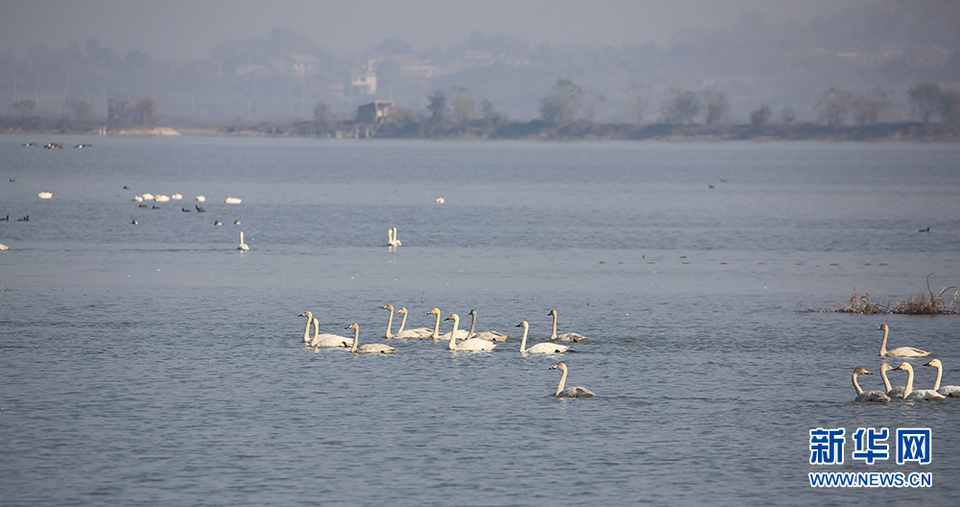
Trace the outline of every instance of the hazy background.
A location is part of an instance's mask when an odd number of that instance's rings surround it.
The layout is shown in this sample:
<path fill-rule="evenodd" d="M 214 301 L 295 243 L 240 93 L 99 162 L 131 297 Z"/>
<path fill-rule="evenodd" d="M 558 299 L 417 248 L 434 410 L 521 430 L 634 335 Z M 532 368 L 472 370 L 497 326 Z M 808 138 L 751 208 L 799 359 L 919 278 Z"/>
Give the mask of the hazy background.
<path fill-rule="evenodd" d="M 206 58 L 217 44 L 262 35 L 281 25 L 312 38 L 318 45 L 341 56 L 368 50 L 387 37 L 400 37 L 414 45 L 415 50 L 460 42 L 473 32 L 511 35 L 533 44 L 597 43 L 602 44 L 668 44 L 677 32 L 693 28 L 716 28 L 732 24 L 746 12 L 757 10 L 776 20 L 802 20 L 842 5 L 853 4 L 857 0 L 615 0 L 584 1 L 568 0 L 349 0 L 162 0 L 5 0 L 0 3 L 0 48 L 22 53 L 36 43 L 59 46 L 97 36 L 101 44 L 122 53 L 136 48 L 156 57 L 174 59 Z"/>
<path fill-rule="evenodd" d="M 541 103 L 560 79 L 570 80 L 579 90 L 576 117 L 595 121 L 644 124 L 665 121 L 665 104 L 680 91 L 722 100 L 721 122 L 744 123 L 760 106 L 769 106 L 772 122 L 792 114 L 797 121 L 823 121 L 824 99 L 834 89 L 849 107 L 859 98 L 882 105 L 870 121 L 916 121 L 906 92 L 920 83 L 936 83 L 945 90 L 960 90 L 960 2 L 925 0 L 672 0 L 578 2 L 565 0 L 411 1 L 278 1 L 4 0 L 0 2 L 0 115 L 24 114 L 12 105 L 29 98 L 35 106 L 28 114 L 49 117 L 109 117 L 111 99 L 149 96 L 157 100 L 159 123 L 248 121 L 312 119 L 315 106 L 324 101 L 339 120 L 351 117 L 359 105 L 375 100 L 393 100 L 410 115 L 427 115 L 428 96 L 440 89 L 466 119 L 495 115 L 524 122 L 542 116 Z M 375 76 L 377 86 L 368 88 L 357 82 Z M 708 121 L 705 106 L 693 122 Z M 841 121 L 854 122 L 849 111 Z"/>

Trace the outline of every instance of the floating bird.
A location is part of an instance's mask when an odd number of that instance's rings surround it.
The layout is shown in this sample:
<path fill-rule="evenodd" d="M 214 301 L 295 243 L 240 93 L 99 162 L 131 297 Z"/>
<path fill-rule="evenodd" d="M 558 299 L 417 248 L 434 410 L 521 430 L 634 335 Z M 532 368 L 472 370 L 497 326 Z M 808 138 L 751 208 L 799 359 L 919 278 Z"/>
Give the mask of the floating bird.
<path fill-rule="evenodd" d="M 37 143 L 33 142 L 29 142 L 22 145 L 24 147 L 33 147 L 37 145 Z"/>
<path fill-rule="evenodd" d="M 187 208 L 181 208 L 181 211 L 184 212 L 191 212 L 191 210 Z"/>
<path fill-rule="evenodd" d="M 29 216 L 27 215 L 21 218 L 17 219 L 18 222 L 24 222 L 29 221 Z"/>
<path fill-rule="evenodd" d="M 439 204 L 443 204 L 445 203 L 445 199 L 443 197 L 439 197 L 436 199 L 436 203 Z"/>
<path fill-rule="evenodd" d="M 940 385 L 942 377 L 942 364 L 939 359 L 934 359 L 923 365 L 926 366 L 930 366 L 936 368 L 937 372 L 937 377 L 933 389 L 943 396 L 950 397 L 960 397 L 960 386 L 952 385 L 942 386 Z"/>
<path fill-rule="evenodd" d="M 929 226 L 924 229 L 920 229 L 918 232 L 922 233 L 926 232 L 928 233 L 930 232 L 930 228 Z"/>
<path fill-rule="evenodd" d="M 240 204 L 242 200 L 239 198 L 231 197 L 227 197 L 224 202 L 228 204 Z"/>
<path fill-rule="evenodd" d="M 195 204 L 195 208 L 197 212 L 205 212 L 205 209 L 203 207 L 197 206 Z"/>
<path fill-rule="evenodd" d="M 0 221 L 9 221 L 9 215 L 6 215 L 4 218 L 0 218 Z"/>
<path fill-rule="evenodd" d="M 522 321 L 517 327 L 523 327 L 523 332 L 519 351 L 523 354 L 528 353 L 545 353 L 549 354 L 556 353 L 563 353 L 568 350 L 569 346 L 560 345 L 553 343 L 547 342 L 534 345 L 528 349 L 526 348 L 526 344 L 529 325 L 526 321 Z"/>
<path fill-rule="evenodd" d="M 75 148 L 80 149 L 87 148 L 92 146 L 92 144 L 79 144 L 75 146 Z"/>
<path fill-rule="evenodd" d="M 53 195 L 51 192 L 43 191 L 45 192 L 40 192 L 38 195 L 39 198 L 44 199 L 51 199 Z"/>
<path fill-rule="evenodd" d="M 248 245 L 244 243 L 244 236 L 242 231 L 240 231 L 240 242 L 238 246 L 238 250 L 244 251 L 248 251 L 249 250 L 249 246 Z"/>
<path fill-rule="evenodd" d="M 557 312 L 554 308 L 548 312 L 548 316 L 553 316 L 552 333 L 551 331 L 550 341 L 573 342 L 584 342 L 588 340 L 588 338 L 577 333 L 566 333 L 559 335 L 557 333 Z"/>
<path fill-rule="evenodd" d="M 882 330 L 884 334 L 881 344 L 879 353 L 880 357 L 921 357 L 928 356 L 930 352 L 911 347 L 899 347 L 888 351 L 886 347 L 889 330 L 888 324 L 882 324 L 874 330 Z"/>
<path fill-rule="evenodd" d="M 131 223 L 133 225 L 138 225 L 138 221 L 135 219 L 133 219 Z"/>
<path fill-rule="evenodd" d="M 200 202 L 204 202 L 206 200 L 205 196 L 201 195 L 200 195 L 196 197 L 196 201 Z"/>
<path fill-rule="evenodd" d="M 355 333 L 351 350 L 352 353 L 366 354 L 371 353 L 379 353 L 388 354 L 393 353 L 396 349 L 387 345 L 378 343 L 370 344 L 366 344 L 362 347 L 358 347 L 359 335 L 359 328 L 357 323 L 353 323 L 344 329 L 353 329 Z"/>
<path fill-rule="evenodd" d="M 563 372 L 556 391 L 554 395 L 556 397 L 568 398 L 579 397 L 592 397 L 595 395 L 591 391 L 583 387 L 571 387 L 564 389 L 565 382 L 568 371 L 567 367 L 564 362 L 560 362 L 548 369 L 557 370 Z"/>
<path fill-rule="evenodd" d="M 453 329 L 450 334 L 450 339 L 448 343 L 448 349 L 452 351 L 492 351 L 497 345 L 490 341 L 475 338 L 471 339 L 467 339 L 460 343 L 456 343 L 459 321 L 459 316 L 456 314 L 452 314 L 444 320 L 454 320 Z"/>
<path fill-rule="evenodd" d="M 934 390 L 930 389 L 913 389 L 914 373 L 911 364 L 904 362 L 898 366 L 897 370 L 905 370 L 908 374 L 908 378 L 905 392 L 904 393 L 904 399 L 908 401 L 917 400 L 922 400 L 939 401 L 945 399 L 945 396 Z"/>
<path fill-rule="evenodd" d="M 214 223 L 215 226 L 220 226 L 224 224 L 221 221 L 217 220 L 215 220 Z"/>
<path fill-rule="evenodd" d="M 0 244 L 0 251 L 5 251 L 9 250 L 9 247 L 3 244 Z"/>
<path fill-rule="evenodd" d="M 243 223 L 239 220 L 235 220 L 233 223 L 235 224 L 233 225 L 240 225 Z"/>
<path fill-rule="evenodd" d="M 860 402 L 889 402 L 890 398 L 887 394 L 879 390 L 873 390 L 865 392 L 863 390 L 859 385 L 857 379 L 858 375 L 871 375 L 873 374 L 862 367 L 857 367 L 854 371 L 852 377 L 852 381 L 857 394 L 855 401 Z"/>

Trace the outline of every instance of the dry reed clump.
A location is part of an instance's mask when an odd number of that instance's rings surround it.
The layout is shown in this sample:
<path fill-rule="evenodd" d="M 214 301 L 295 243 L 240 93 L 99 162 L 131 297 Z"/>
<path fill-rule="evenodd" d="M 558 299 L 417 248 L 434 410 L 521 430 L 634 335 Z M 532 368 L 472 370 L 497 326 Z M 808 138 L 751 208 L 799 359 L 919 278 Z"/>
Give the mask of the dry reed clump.
<path fill-rule="evenodd" d="M 847 313 L 870 314 L 889 313 L 891 308 L 880 302 L 874 303 L 870 301 L 870 297 L 868 293 L 859 296 L 855 288 L 847 304 L 838 308 L 836 306 L 833 310 L 834 312 Z"/>
<path fill-rule="evenodd" d="M 927 275 L 927 293 L 921 293 L 914 297 L 905 301 L 899 303 L 891 312 L 896 314 L 917 315 L 931 315 L 954 314 L 960 313 L 960 290 L 955 286 L 945 287 L 941 289 L 939 293 L 934 293 L 930 287 L 929 281 L 930 275 Z M 953 290 L 952 300 L 947 300 L 944 296 L 949 294 Z"/>

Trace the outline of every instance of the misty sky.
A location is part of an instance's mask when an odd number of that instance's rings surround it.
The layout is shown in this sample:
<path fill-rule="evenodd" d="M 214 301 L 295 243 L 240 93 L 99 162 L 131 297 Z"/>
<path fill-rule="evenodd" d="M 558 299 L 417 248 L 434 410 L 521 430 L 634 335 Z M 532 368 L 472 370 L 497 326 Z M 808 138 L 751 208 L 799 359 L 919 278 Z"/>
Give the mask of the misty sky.
<path fill-rule="evenodd" d="M 415 50 L 461 42 L 474 32 L 511 35 L 533 44 L 544 43 L 658 44 L 666 47 L 676 32 L 692 28 L 727 27 L 749 10 L 763 11 L 770 19 L 800 21 L 861 0 L 405 0 L 0 0 L 0 51 L 24 56 L 28 48 L 41 43 L 55 49 L 93 37 L 122 56 L 133 48 L 163 59 L 199 60 L 207 58 L 218 43 L 262 37 L 275 28 L 284 25 L 337 55 L 361 54 L 385 38 L 397 36 L 413 44 Z"/>

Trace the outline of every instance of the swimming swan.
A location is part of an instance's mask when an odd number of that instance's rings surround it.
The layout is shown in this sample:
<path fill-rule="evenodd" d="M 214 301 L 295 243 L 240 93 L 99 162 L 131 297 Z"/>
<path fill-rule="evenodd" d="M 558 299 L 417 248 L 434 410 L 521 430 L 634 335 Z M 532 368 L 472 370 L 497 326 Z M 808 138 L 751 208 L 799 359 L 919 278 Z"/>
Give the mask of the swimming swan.
<path fill-rule="evenodd" d="M 311 339 L 310 338 L 309 332 L 313 316 L 312 312 L 306 311 L 298 315 L 300 317 L 307 317 L 307 322 L 306 327 L 304 331 L 303 337 L 303 341 L 305 344 L 309 344 Z"/>
<path fill-rule="evenodd" d="M 937 377 L 933 389 L 943 396 L 950 397 L 960 397 L 960 386 L 952 385 L 944 386 L 940 386 L 942 375 L 942 364 L 939 359 L 934 359 L 923 365 L 926 366 L 930 366 L 936 368 L 937 372 Z"/>
<path fill-rule="evenodd" d="M 581 398 L 593 397 L 594 393 L 583 387 L 571 387 L 564 389 L 565 382 L 568 372 L 567 367 L 564 362 L 560 362 L 548 369 L 559 370 L 563 373 L 554 396 L 562 398 Z"/>
<path fill-rule="evenodd" d="M 388 345 L 385 345 L 381 343 L 370 343 L 358 348 L 357 345 L 360 341 L 360 326 L 355 322 L 344 328 L 345 329 L 353 329 L 353 347 L 349 350 L 355 354 L 392 354 L 396 349 Z"/>
<path fill-rule="evenodd" d="M 913 389 L 914 373 L 912 366 L 908 363 L 904 362 L 896 369 L 908 371 L 908 378 L 904 398 L 906 400 L 928 400 L 937 401 L 945 399 L 945 396 L 931 389 Z"/>
<path fill-rule="evenodd" d="M 309 345 L 315 348 L 335 348 L 340 347 L 344 348 L 352 346 L 354 340 L 349 338 L 333 334 L 319 334 L 319 328 L 318 319 L 314 317 L 312 320 L 314 327 L 314 335 Z"/>
<path fill-rule="evenodd" d="M 394 312 L 394 307 L 388 303 L 387 305 L 381 306 L 380 309 L 384 309 L 389 310 L 389 316 L 386 330 L 384 336 L 387 339 L 391 339 L 396 336 L 391 332 L 393 316 Z"/>
<path fill-rule="evenodd" d="M 858 396 L 855 399 L 856 402 L 889 402 L 891 398 L 882 391 L 875 390 L 864 392 L 862 388 L 858 385 L 857 377 L 862 374 L 869 375 L 873 374 L 859 365 L 854 371 L 852 377 L 852 381 Z"/>
<path fill-rule="evenodd" d="M 449 333 L 439 334 L 439 328 L 441 317 L 441 311 L 437 308 L 433 308 L 428 314 L 436 315 L 436 320 L 434 328 L 430 336 L 435 342 L 441 340 L 446 340 L 450 339 L 452 333 L 456 333 L 456 339 L 466 339 L 468 335 L 467 331 L 463 330 L 457 330 L 456 326 L 454 326 L 454 330 Z"/>
<path fill-rule="evenodd" d="M 891 383 L 888 379 L 886 372 L 894 368 L 887 363 L 882 363 L 880 369 L 880 374 L 885 387 L 886 395 L 893 399 L 902 399 L 906 388 L 903 386 L 891 387 Z"/>
<path fill-rule="evenodd" d="M 890 350 L 886 350 L 886 346 L 889 330 L 888 324 L 882 324 L 874 330 L 881 330 L 884 332 L 880 348 L 880 357 L 920 357 L 927 356 L 931 353 L 922 350 L 910 347 L 901 347 Z"/>
<path fill-rule="evenodd" d="M 522 321 L 516 327 L 522 327 L 523 331 L 520 348 L 520 353 L 562 353 L 567 351 L 569 347 L 567 346 L 546 342 L 537 344 L 528 349 L 525 348 L 529 325 L 527 321 Z"/>
<path fill-rule="evenodd" d="M 396 338 L 430 338 L 433 332 L 429 328 L 423 327 L 406 330 L 404 328 L 408 313 L 407 308 L 401 308 L 395 312 L 403 315 L 402 320 L 397 332 L 394 336 Z"/>
<path fill-rule="evenodd" d="M 388 230 L 388 247 L 397 247 L 402 246 L 402 242 L 397 239 L 397 228 L 395 227 Z"/>
<path fill-rule="evenodd" d="M 467 338 L 477 338 L 490 341 L 504 342 L 510 336 L 494 331 L 485 331 L 478 333 L 474 333 L 477 317 L 477 313 L 475 309 L 472 309 L 469 314 L 472 316 L 472 320 L 470 330 L 467 335 Z"/>
<path fill-rule="evenodd" d="M 555 309 L 551 309 L 547 315 L 553 317 L 553 323 L 550 341 L 573 342 L 584 342 L 588 340 L 588 338 L 582 335 L 575 333 L 565 333 L 557 336 L 557 312 Z"/>
<path fill-rule="evenodd" d="M 394 353 L 396 349 L 387 345 L 378 343 L 366 344 L 358 348 L 359 334 L 359 328 L 357 323 L 353 323 L 344 329 L 353 329 L 355 333 L 351 350 L 352 353 L 366 354 L 371 353 L 378 353 L 387 354 Z"/>
<path fill-rule="evenodd" d="M 242 251 L 246 251 L 250 250 L 248 245 L 244 243 L 244 236 L 242 231 L 240 231 L 240 242 L 237 248 Z"/>
<path fill-rule="evenodd" d="M 497 347 L 495 343 L 488 341 L 475 338 L 466 340 L 458 344 L 456 342 L 458 334 L 459 316 L 456 314 L 452 314 L 444 320 L 454 320 L 453 329 L 450 334 L 448 349 L 452 351 L 490 351 Z"/>

